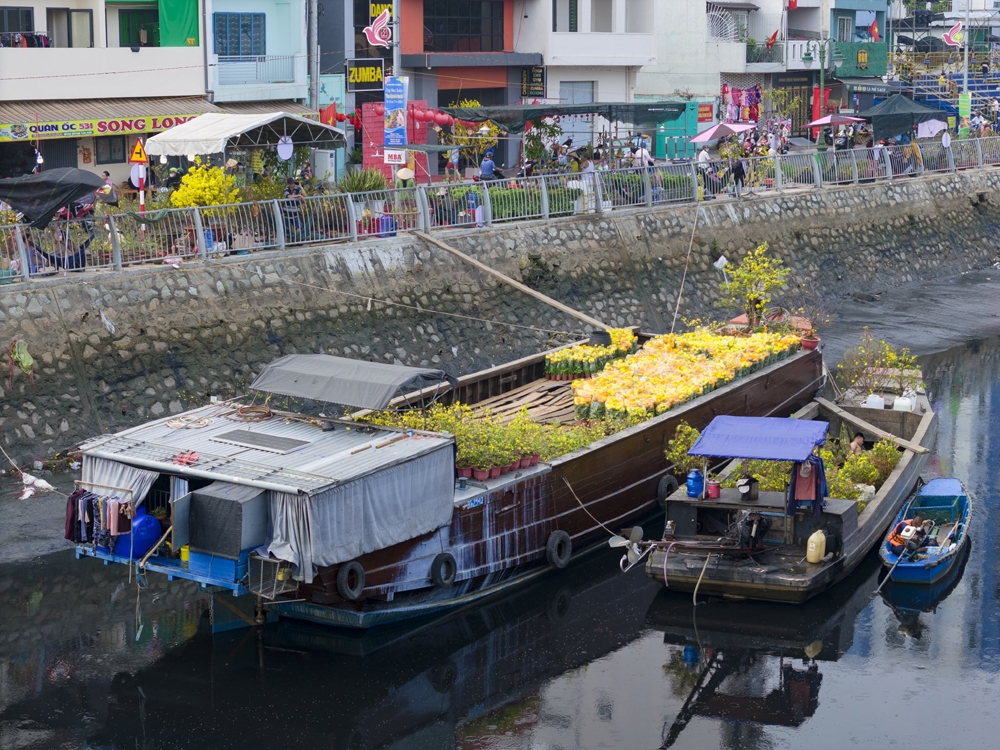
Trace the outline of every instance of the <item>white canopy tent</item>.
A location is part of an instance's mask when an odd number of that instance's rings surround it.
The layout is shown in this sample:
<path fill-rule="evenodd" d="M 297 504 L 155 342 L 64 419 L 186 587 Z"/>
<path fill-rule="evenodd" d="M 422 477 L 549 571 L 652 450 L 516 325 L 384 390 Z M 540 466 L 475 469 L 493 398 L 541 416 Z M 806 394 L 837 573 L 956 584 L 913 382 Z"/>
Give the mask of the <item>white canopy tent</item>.
<path fill-rule="evenodd" d="M 145 148 L 149 155 L 179 156 L 223 153 L 229 148 L 244 148 L 277 146 L 280 138 L 287 136 L 294 145 L 334 148 L 346 145 L 344 131 L 320 122 L 284 112 L 274 112 L 263 114 L 239 114 L 207 113 L 151 137 L 146 141 Z"/>

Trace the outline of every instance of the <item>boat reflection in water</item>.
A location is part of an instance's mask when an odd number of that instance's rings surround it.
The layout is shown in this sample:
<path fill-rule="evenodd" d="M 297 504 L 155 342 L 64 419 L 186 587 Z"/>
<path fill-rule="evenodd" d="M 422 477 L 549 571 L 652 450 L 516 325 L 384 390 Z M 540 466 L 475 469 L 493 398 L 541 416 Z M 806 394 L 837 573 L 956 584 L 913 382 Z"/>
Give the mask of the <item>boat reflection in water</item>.
<path fill-rule="evenodd" d="M 644 614 L 659 587 L 640 572 L 623 577 L 615 564 L 616 553 L 604 549 L 582 563 L 508 597 L 423 625 L 377 628 L 364 634 L 298 622 L 273 623 L 262 629 L 210 636 L 207 620 L 199 633 L 145 670 L 117 675 L 111 684 L 107 719 L 102 729 L 88 737 L 91 745 L 106 748 L 146 747 L 142 741 L 154 738 L 157 749 L 273 746 L 280 737 L 282 747 L 362 748 L 391 746 L 430 748 L 452 747 L 484 717 L 523 726 L 537 719 L 539 690 L 549 679 L 615 651 L 644 633 Z"/>
<path fill-rule="evenodd" d="M 740 734 L 739 747 L 760 739 L 762 725 L 797 727 L 813 716 L 818 706 L 822 676 L 818 661 L 837 661 L 852 647 L 857 616 L 871 601 L 878 584 L 880 564 L 877 554 L 867 556 L 852 575 L 819 597 L 794 607 L 768 602 L 712 600 L 693 605 L 691 595 L 662 591 L 647 610 L 647 626 L 664 632 L 664 643 L 674 647 L 664 668 L 670 673 L 676 696 L 687 697 L 675 720 L 664 725 L 661 748 L 672 747 L 693 717 L 723 719 L 723 733 Z"/>
<path fill-rule="evenodd" d="M 919 641 L 924 631 L 924 625 L 920 618 L 921 613 L 935 612 L 938 605 L 948 597 L 962 579 L 973 542 L 971 536 L 961 552 L 959 557 L 946 574 L 932 585 L 918 585 L 910 583 L 899 583 L 891 580 L 885 583 L 880 593 L 882 598 L 899 622 L 898 631 Z"/>

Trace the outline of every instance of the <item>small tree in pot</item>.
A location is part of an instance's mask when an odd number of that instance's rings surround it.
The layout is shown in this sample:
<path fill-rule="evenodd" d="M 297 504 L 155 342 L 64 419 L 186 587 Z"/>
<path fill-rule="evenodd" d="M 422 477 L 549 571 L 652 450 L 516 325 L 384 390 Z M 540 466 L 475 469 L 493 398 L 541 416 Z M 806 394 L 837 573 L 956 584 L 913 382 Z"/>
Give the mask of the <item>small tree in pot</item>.
<path fill-rule="evenodd" d="M 756 328 L 763 318 L 764 313 L 771 301 L 771 290 L 783 287 L 790 270 L 786 268 L 781 260 L 768 256 L 768 242 L 763 242 L 755 249 L 751 251 L 733 268 L 727 281 L 720 285 L 720 290 L 724 296 L 722 303 L 737 307 L 744 312 L 750 329 Z"/>

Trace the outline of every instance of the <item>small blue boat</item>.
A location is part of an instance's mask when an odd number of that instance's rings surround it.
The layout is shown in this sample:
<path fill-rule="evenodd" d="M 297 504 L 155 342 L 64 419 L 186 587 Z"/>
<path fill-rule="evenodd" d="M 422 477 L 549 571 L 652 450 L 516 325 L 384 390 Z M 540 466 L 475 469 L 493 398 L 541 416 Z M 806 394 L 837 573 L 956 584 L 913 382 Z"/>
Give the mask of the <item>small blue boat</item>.
<path fill-rule="evenodd" d="M 971 499 L 960 481 L 952 478 L 938 478 L 926 483 L 896 517 L 879 551 L 884 565 L 890 569 L 889 577 L 894 583 L 933 584 L 944 578 L 960 558 L 969 540 L 969 525 L 973 511 Z M 925 538 L 913 534 L 912 527 L 902 529 L 900 536 L 894 537 L 898 525 L 921 515 L 930 528 Z M 901 553 L 902 559 L 893 550 L 892 540 L 908 539 L 909 543 Z"/>

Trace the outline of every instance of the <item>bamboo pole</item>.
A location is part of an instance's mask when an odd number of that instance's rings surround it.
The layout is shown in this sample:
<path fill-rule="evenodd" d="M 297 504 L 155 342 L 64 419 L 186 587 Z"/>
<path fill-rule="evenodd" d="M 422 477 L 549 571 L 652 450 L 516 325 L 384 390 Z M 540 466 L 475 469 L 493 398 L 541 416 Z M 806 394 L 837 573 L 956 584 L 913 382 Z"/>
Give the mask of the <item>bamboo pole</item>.
<path fill-rule="evenodd" d="M 929 449 L 923 446 L 893 435 L 858 417 L 844 410 L 835 404 L 821 397 L 815 397 L 814 401 L 827 410 L 859 428 L 870 432 L 880 437 L 888 438 L 900 446 L 916 453 L 928 453 Z"/>
<path fill-rule="evenodd" d="M 427 243 L 435 246 L 470 264 L 503 282 L 536 299 L 599 330 L 607 330 L 610 326 L 570 307 L 539 292 L 477 260 L 449 245 L 423 232 L 417 231 L 415 235 Z"/>

